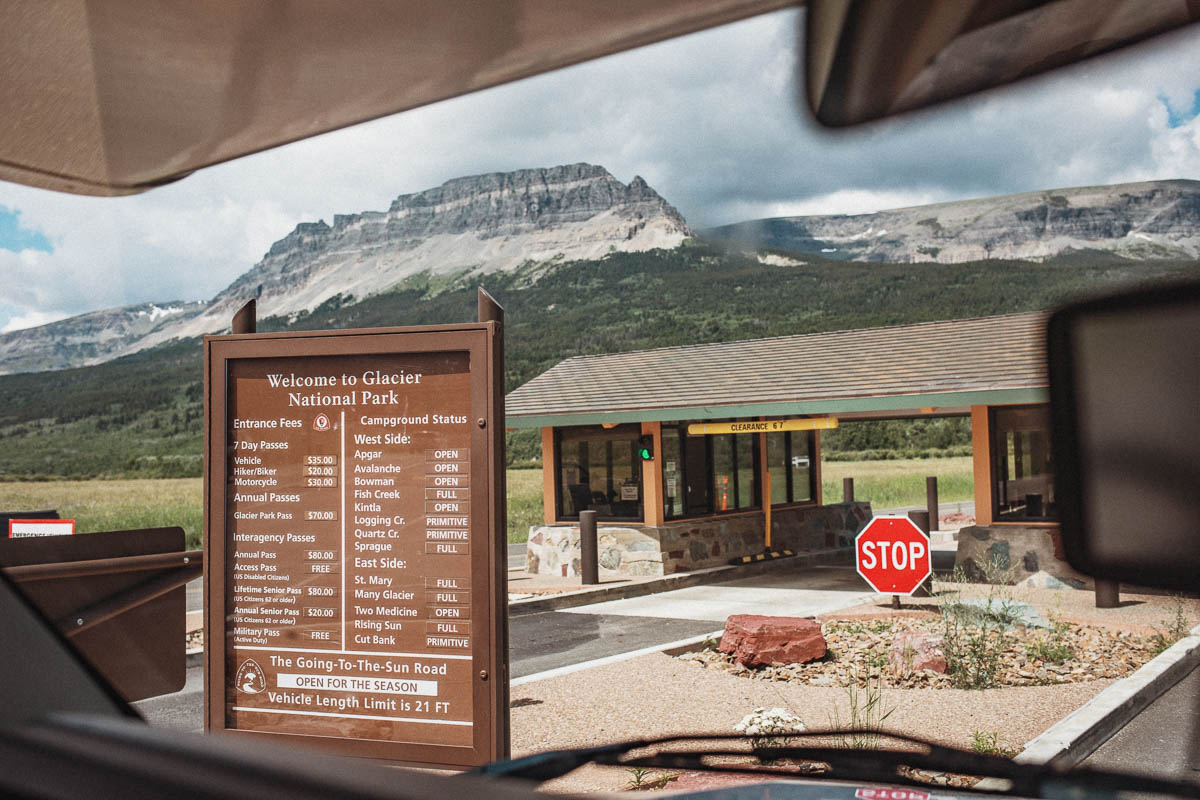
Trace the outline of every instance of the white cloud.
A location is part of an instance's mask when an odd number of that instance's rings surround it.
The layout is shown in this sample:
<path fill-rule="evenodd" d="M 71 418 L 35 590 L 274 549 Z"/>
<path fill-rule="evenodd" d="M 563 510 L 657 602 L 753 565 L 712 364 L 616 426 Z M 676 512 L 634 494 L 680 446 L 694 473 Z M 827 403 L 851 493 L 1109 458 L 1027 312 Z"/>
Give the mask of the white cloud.
<path fill-rule="evenodd" d="M 62 312 L 45 312 L 33 311 L 23 315 L 11 317 L 0 330 L 2 333 L 36 327 L 47 324 L 65 318 L 70 315 Z"/>
<path fill-rule="evenodd" d="M 585 161 L 603 165 L 625 182 L 639 173 L 698 228 L 765 216 L 817 213 L 857 213 L 919 203 L 1068 186 L 1148 179 L 1200 177 L 1200 128 L 1195 121 L 1171 130 L 1162 98 L 1190 108 L 1200 70 L 1200 33 L 1184 31 L 1123 58 L 1094 61 L 1011 90 L 999 90 L 955 105 L 847 132 L 823 131 L 798 110 L 794 71 L 800 12 L 790 11 L 751 20 L 375 121 L 220 165 L 141 196 L 117 199 L 79 198 L 0 183 L 0 205 L 21 211 L 23 226 L 45 233 L 55 251 L 29 256 L 0 252 L 0 325 L 35 314 L 74 313 L 137 302 L 209 298 L 251 266 L 298 222 L 387 207 L 396 195 L 423 190 L 462 175 Z"/>
<path fill-rule="evenodd" d="M 866 214 L 882 210 L 929 204 L 944 199 L 927 192 L 875 191 L 864 189 L 847 189 L 803 200 L 793 201 L 758 203 L 733 203 L 723 209 L 731 220 L 737 220 L 776 217 L 814 215 L 847 215 Z"/>

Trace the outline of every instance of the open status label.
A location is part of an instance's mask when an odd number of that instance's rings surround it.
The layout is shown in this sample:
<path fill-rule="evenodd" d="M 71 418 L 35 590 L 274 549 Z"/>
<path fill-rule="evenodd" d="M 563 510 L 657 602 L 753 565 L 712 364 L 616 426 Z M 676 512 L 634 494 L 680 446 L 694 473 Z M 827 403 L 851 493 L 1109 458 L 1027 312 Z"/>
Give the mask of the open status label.
<path fill-rule="evenodd" d="M 385 355 L 317 356 L 230 360 L 227 382 L 226 590 L 226 728 L 241 730 L 464 746 L 472 744 L 471 548 L 485 544 L 472 541 L 470 389 L 469 358 L 465 351 Z"/>

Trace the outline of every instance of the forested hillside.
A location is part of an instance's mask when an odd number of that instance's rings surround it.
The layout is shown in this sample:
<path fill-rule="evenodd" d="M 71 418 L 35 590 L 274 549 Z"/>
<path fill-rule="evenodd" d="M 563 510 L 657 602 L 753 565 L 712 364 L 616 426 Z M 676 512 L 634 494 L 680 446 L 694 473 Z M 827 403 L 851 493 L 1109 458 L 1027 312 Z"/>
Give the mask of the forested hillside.
<path fill-rule="evenodd" d="M 1036 310 L 1109 286 L 1200 274 L 1197 262 L 1120 261 L 1109 256 L 1096 263 L 1081 257 L 1058 263 L 988 261 L 956 264 L 884 264 L 825 260 L 805 254 L 799 266 L 762 263 L 758 256 L 693 242 L 672 250 L 610 254 L 602 259 L 478 276 L 411 278 L 391 290 L 350 305 L 336 298 L 299 318 L 262 320 L 259 330 L 340 328 L 442 323 L 475 319 L 476 285 L 486 288 L 506 307 L 507 389 L 520 385 L 563 358 L 575 355 Z M 176 342 L 93 367 L 0 377 L 0 478 L 23 479 L 39 476 L 167 476 L 200 474 L 202 353 L 197 339 Z M 921 435 L 883 424 L 850 429 L 827 439 L 828 450 L 953 448 L 963 437 L 962 425 L 932 424 Z M 528 435 L 510 440 L 510 460 L 519 464 L 537 456 L 536 440 Z"/>

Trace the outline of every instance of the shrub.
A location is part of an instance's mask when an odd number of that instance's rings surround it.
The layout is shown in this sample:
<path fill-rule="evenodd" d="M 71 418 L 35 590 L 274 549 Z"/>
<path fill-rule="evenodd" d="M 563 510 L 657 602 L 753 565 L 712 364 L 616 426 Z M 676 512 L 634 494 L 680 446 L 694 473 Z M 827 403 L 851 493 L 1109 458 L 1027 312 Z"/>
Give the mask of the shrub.
<path fill-rule="evenodd" d="M 1004 586 L 1008 579 L 1010 570 L 993 559 L 988 564 L 979 566 L 979 571 L 990 587 L 983 605 L 967 605 L 955 599 L 944 599 L 938 604 L 942 617 L 943 650 L 946 660 L 948 673 L 955 688 L 976 689 L 992 688 L 996 685 L 1001 663 L 1001 655 L 1004 649 L 1004 630 L 1014 622 L 1010 599 Z M 967 583 L 966 574 L 960 569 L 956 569 L 952 580 L 960 584 Z"/>
<path fill-rule="evenodd" d="M 1051 630 L 1046 634 L 1037 636 L 1026 645 L 1026 653 L 1027 657 L 1055 664 L 1062 664 L 1074 657 L 1074 653 L 1064 638 L 1068 627 L 1067 623 L 1059 619 L 1055 615 L 1051 615 Z"/>
<path fill-rule="evenodd" d="M 882 681 L 867 679 L 862 690 L 857 685 L 857 676 L 852 676 L 851 684 L 847 689 L 849 700 L 849 717 L 844 723 L 835 707 L 830 727 L 836 730 L 847 732 L 841 737 L 839 744 L 847 748 L 872 750 L 877 749 L 883 728 L 883 724 L 895 710 L 895 706 L 885 709 L 883 685 Z"/>
<path fill-rule="evenodd" d="M 1018 754 L 1019 748 L 1002 746 L 1000 743 L 998 731 L 985 732 L 980 730 L 975 730 L 972 734 L 971 750 L 976 753 L 982 755 L 997 756 L 1007 758 L 1011 758 Z"/>
<path fill-rule="evenodd" d="M 1183 595 L 1173 593 L 1171 616 L 1162 621 L 1163 629 L 1158 631 L 1151 637 L 1156 655 L 1164 651 L 1189 634 L 1191 626 L 1191 622 L 1187 615 Z"/>

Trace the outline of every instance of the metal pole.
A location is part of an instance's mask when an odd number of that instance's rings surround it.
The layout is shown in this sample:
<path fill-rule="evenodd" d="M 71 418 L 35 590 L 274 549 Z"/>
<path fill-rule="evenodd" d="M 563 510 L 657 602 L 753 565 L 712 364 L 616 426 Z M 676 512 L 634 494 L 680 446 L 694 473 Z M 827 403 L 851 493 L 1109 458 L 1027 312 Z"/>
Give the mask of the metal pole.
<path fill-rule="evenodd" d="M 596 514 L 595 510 L 585 510 L 580 512 L 581 581 L 583 585 L 594 585 L 599 584 L 598 566 L 598 548 Z"/>
<path fill-rule="evenodd" d="M 765 518 L 765 534 L 764 539 L 766 551 L 770 551 L 772 544 L 772 519 L 771 496 L 771 477 L 769 469 L 763 471 L 763 495 L 762 500 Z"/>
<path fill-rule="evenodd" d="M 1095 608 L 1114 608 L 1118 607 L 1120 603 L 1119 596 L 1119 583 L 1115 581 L 1095 579 Z"/>
<path fill-rule="evenodd" d="M 851 477 L 847 477 L 843 479 L 843 502 L 848 503 L 854 502 L 854 479 Z"/>
<path fill-rule="evenodd" d="M 938 481 L 936 476 L 927 476 L 926 481 L 927 507 L 929 515 L 929 524 L 927 530 L 929 532 L 940 530 L 939 519 Z"/>

